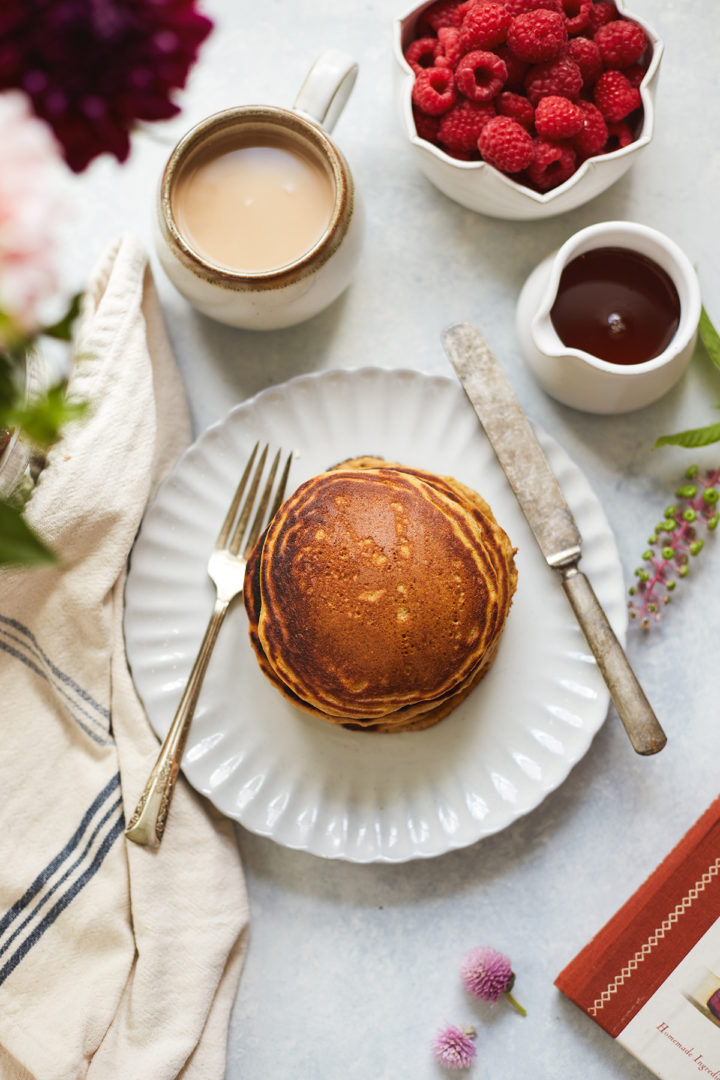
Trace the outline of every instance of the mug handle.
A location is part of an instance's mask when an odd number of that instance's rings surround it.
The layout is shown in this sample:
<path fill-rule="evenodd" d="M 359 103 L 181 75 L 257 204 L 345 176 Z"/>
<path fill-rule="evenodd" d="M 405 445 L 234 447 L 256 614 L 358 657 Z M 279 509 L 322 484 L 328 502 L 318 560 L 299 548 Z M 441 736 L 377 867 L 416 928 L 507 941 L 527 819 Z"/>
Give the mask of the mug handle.
<path fill-rule="evenodd" d="M 309 70 L 292 106 L 293 110 L 309 118 L 322 126 L 328 133 L 332 131 L 349 97 L 357 77 L 358 65 L 352 57 L 340 50 L 330 49 L 322 52 Z"/>

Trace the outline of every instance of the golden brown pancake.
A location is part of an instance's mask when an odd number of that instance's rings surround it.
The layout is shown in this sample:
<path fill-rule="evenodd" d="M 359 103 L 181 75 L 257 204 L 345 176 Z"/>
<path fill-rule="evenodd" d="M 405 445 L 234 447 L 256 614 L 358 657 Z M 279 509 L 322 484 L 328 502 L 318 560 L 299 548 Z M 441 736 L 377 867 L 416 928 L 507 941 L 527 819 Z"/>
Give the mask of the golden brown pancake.
<path fill-rule="evenodd" d="M 345 462 L 303 484 L 281 507 L 248 560 L 244 593 L 253 646 L 264 674 L 294 703 L 335 723 L 377 731 L 418 730 L 437 722 L 463 700 L 491 666 L 515 588 L 516 574 L 511 544 L 481 497 L 453 479 L 368 457 Z"/>

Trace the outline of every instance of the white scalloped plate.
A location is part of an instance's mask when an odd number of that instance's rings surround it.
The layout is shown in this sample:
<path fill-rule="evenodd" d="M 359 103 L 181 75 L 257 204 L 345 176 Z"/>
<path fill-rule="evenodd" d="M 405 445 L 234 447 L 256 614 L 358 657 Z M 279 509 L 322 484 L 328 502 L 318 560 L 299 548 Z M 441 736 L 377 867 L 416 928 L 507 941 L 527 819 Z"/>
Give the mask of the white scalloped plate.
<path fill-rule="evenodd" d="M 358 862 L 398 862 L 461 848 L 503 828 L 538 805 L 585 753 L 606 715 L 610 697 L 555 575 L 548 569 L 469 403 L 455 380 L 407 370 L 364 368 L 300 376 L 242 403 L 202 435 L 179 460 L 146 515 L 133 550 L 126 591 L 125 631 L 131 671 L 153 727 L 161 738 L 167 730 L 213 605 L 213 592 L 204 567 L 241 466 L 257 437 L 295 451 L 290 487 L 348 457 L 371 454 L 449 474 L 481 492 L 518 549 L 518 588 L 496 660 L 488 676 L 450 716 L 428 731 L 390 735 L 345 731 L 293 707 L 261 674 L 249 644 L 242 601 L 232 607 L 213 655 L 184 756 L 183 769 L 190 783 L 228 816 L 287 847 Z M 625 588 L 616 546 L 604 513 L 582 473 L 548 435 L 542 435 L 543 444 L 583 535 L 583 565 L 621 640 L 626 628 Z"/>

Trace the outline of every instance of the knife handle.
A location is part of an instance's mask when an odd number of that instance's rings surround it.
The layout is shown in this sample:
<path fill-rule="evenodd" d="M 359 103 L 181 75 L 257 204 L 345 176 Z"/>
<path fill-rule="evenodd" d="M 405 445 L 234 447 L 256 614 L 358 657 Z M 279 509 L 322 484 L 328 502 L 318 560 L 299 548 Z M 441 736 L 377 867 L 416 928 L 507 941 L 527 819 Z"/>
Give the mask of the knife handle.
<path fill-rule="evenodd" d="M 614 632 L 586 576 L 575 565 L 563 570 L 563 587 L 604 678 L 617 711 L 636 752 L 643 755 L 650 755 L 662 750 L 667 739 L 617 637 Z"/>

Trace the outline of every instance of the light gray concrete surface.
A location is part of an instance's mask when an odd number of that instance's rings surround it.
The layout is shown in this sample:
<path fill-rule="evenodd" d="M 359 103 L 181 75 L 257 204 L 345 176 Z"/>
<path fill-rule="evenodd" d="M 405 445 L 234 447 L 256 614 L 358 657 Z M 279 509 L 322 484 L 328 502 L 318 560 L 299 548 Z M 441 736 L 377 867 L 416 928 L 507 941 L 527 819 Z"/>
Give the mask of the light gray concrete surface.
<path fill-rule="evenodd" d="M 253 914 L 249 953 L 232 1019 L 226 1080 L 435 1080 L 445 1074 L 430 1057 L 430 1038 L 445 1021 L 477 1025 L 478 1062 L 470 1075 L 507 1080 L 639 1080 L 649 1073 L 555 990 L 553 978 L 641 882 L 718 793 L 717 655 L 720 552 L 713 540 L 658 628 L 646 637 L 631 628 L 627 649 L 668 733 L 668 747 L 654 759 L 635 756 L 613 709 L 586 756 L 539 808 L 498 835 L 440 858 L 401 865 L 352 865 L 294 852 L 237 829 Z M 654 525 L 690 461 L 720 463 L 720 444 L 697 455 L 678 449 L 653 450 L 657 434 L 716 421 L 720 376 L 699 350 L 684 380 L 656 405 L 621 417 L 588 416 L 557 404 L 536 386 L 520 355 L 514 328 L 515 299 L 530 269 L 580 227 L 625 217 L 663 229 L 681 245 L 697 268 L 706 305 L 720 325 L 719 101 L 715 61 L 720 32 L 720 8 L 708 0 L 634 0 L 631 10 L 649 21 L 666 43 L 658 89 L 656 137 L 643 158 L 609 191 L 566 216 L 525 224 L 489 219 L 450 202 L 417 173 L 392 104 L 391 26 L 404 7 L 388 0 L 357 3 L 208 0 L 205 9 L 217 22 L 185 94 L 181 118 L 136 135 L 127 165 L 101 160 L 69 187 L 74 219 L 67 273 L 80 284 L 108 242 L 124 231 L 136 232 L 151 249 L 151 215 L 156 182 L 172 142 L 192 121 L 218 108 L 239 103 L 290 104 L 305 72 L 321 49 L 334 46 L 352 53 L 360 63 L 359 81 L 334 134 L 352 167 L 368 213 L 366 247 L 353 285 L 329 310 L 298 328 L 262 333 L 233 330 L 197 315 L 173 289 L 153 259 L 157 282 L 198 434 L 238 401 L 300 372 L 368 364 L 450 373 L 438 336 L 446 324 L 464 318 L 480 325 L 502 360 L 528 413 L 556 438 L 586 473 L 614 529 L 628 585 Z M 511 955 L 526 1019 L 501 1005 L 492 1010 L 473 1004 L 460 987 L 458 968 L 466 949 L 490 943 Z"/>

